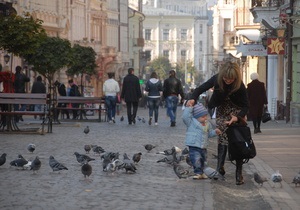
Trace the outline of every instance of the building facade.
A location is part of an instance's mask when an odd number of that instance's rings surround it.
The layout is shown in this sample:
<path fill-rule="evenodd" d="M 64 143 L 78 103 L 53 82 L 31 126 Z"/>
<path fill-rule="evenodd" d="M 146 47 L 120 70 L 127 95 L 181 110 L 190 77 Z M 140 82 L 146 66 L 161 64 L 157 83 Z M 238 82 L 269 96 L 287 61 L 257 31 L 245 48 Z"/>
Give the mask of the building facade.
<path fill-rule="evenodd" d="M 157 0 L 151 1 L 143 1 L 143 11 L 146 17 L 144 24 L 144 36 L 145 42 L 144 51 L 148 59 L 152 60 L 161 56 L 166 56 L 174 66 L 178 63 L 183 62 L 185 63 L 191 61 L 198 72 L 205 76 L 209 70 L 208 67 L 208 48 L 209 50 L 208 41 L 208 20 L 207 5 L 206 1 L 193 1 L 187 0 L 183 1 L 173 0 Z M 185 80 L 191 80 L 191 78 L 186 77 Z"/>
<path fill-rule="evenodd" d="M 83 85 L 85 86 L 86 95 L 102 96 L 102 84 L 107 78 L 107 72 L 116 72 L 116 80 L 120 80 L 127 71 L 130 62 L 129 49 L 129 20 L 128 16 L 129 7 L 128 0 L 111 0 L 109 1 L 103 0 L 21 0 L 17 1 L 5 0 L 0 4 L 6 4 L 10 3 L 20 16 L 25 12 L 28 12 L 35 18 L 43 20 L 43 27 L 49 36 L 54 36 L 70 40 L 71 44 L 79 44 L 83 46 L 88 46 L 93 48 L 97 54 L 96 62 L 98 66 L 96 70 L 98 74 L 91 77 L 84 77 Z M 66 69 L 62 69 L 55 74 L 55 78 L 66 84 L 69 77 L 65 74 Z M 10 61 L 13 68 L 18 65 L 22 66 L 26 65 L 20 58 L 16 58 Z M 28 74 L 32 76 L 32 82 L 37 75 L 33 72 L 29 70 Z M 0 63 L 5 63 L 2 59 Z M 72 79 L 77 80 L 76 76 Z M 28 85 L 30 89 L 32 84 Z M 136 0 L 137 3 L 142 1 Z"/>

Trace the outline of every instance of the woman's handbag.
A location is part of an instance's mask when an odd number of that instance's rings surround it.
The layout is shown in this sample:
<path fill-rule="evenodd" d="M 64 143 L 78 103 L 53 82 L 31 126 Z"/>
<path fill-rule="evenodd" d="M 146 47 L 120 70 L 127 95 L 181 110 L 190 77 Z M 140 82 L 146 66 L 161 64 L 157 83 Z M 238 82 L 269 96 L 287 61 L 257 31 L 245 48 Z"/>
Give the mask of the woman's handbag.
<path fill-rule="evenodd" d="M 270 113 L 269 113 L 267 108 L 264 108 L 264 111 L 262 117 L 262 122 L 265 123 L 271 120 L 271 116 Z"/>
<path fill-rule="evenodd" d="M 229 159 L 230 161 L 243 159 L 245 163 L 256 156 L 256 149 L 253 140 L 252 140 L 250 128 L 246 125 L 235 124 L 230 126 L 229 126 L 226 132 L 228 137 L 228 149 Z"/>

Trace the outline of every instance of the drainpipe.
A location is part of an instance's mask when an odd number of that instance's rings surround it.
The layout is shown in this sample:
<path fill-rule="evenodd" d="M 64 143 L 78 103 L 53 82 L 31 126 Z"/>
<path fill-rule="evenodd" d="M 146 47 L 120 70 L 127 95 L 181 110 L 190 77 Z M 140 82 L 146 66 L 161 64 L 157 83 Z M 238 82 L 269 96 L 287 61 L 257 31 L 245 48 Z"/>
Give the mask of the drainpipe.
<path fill-rule="evenodd" d="M 293 53 L 292 46 L 292 36 L 293 32 L 292 21 L 291 16 L 293 12 L 292 11 L 294 0 L 290 0 L 290 5 L 289 7 L 291 11 L 289 14 L 289 16 L 287 26 L 287 33 L 288 47 L 287 60 L 288 58 L 287 73 L 287 84 L 286 91 L 287 89 L 286 100 L 286 122 L 287 124 L 290 120 L 290 116 L 291 112 L 290 105 L 292 97 L 292 88 L 291 84 L 292 80 L 292 51 Z"/>

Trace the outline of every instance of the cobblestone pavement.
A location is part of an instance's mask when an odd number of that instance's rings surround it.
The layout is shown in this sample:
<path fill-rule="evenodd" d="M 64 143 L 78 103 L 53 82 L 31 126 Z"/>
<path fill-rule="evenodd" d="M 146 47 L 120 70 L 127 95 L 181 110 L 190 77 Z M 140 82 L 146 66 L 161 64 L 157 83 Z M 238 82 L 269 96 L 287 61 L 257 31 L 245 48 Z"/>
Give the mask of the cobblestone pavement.
<path fill-rule="evenodd" d="M 275 159 L 267 160 L 278 154 L 268 148 L 276 149 L 275 144 L 280 148 L 291 138 L 287 132 L 284 140 L 274 133 L 273 129 L 275 122 L 270 123 L 268 129 L 263 130 L 263 134 L 255 136 L 255 142 L 258 148 L 258 156 L 252 160 L 244 167 L 245 185 L 235 187 L 234 172 L 234 167 L 230 162 L 226 162 L 226 181 L 179 179 L 174 173 L 172 167 L 163 163 L 157 163 L 163 156 L 155 153 L 170 148 L 174 145 L 184 149 L 185 127 L 181 119 L 181 110 L 178 110 L 177 127 L 171 128 L 164 109 L 160 109 L 159 126 L 148 125 L 148 110 L 139 107 L 138 116 L 146 119 L 146 123 L 139 121 L 134 125 L 128 125 L 125 111 L 121 111 L 116 120 L 116 124 L 89 122 L 63 122 L 59 125 L 54 125 L 53 133 L 42 135 L 34 135 L 0 134 L 0 154 L 7 153 L 7 162 L 0 167 L 1 188 L 0 195 L 0 209 L 85 209 L 197 209 L 299 209 L 299 189 L 290 184 L 291 176 L 299 170 L 299 163 L 294 160 L 289 167 L 285 159 L 279 160 Z M 82 147 L 86 144 L 96 144 L 102 147 L 107 151 L 126 153 L 131 157 L 134 153 L 142 152 L 142 159 L 137 165 L 137 174 L 126 174 L 124 170 L 111 174 L 102 171 L 102 162 L 99 156 L 90 152 L 90 156 L 97 160 L 90 162 L 93 168 L 93 172 L 89 179 L 84 179 L 81 171 L 81 167 L 77 162 L 73 152 L 86 153 Z M 252 181 L 252 173 L 258 169 L 263 175 L 269 176 L 277 167 L 286 178 L 282 188 L 272 188 L 272 182 L 265 183 L 263 187 L 259 187 Z M 43 166 L 36 174 L 28 170 L 18 170 L 9 166 L 9 162 L 17 158 L 17 154 L 21 154 L 26 158 L 32 160 L 39 155 Z M 57 160 L 67 166 L 69 170 L 60 172 L 52 172 L 48 162 L 50 154 L 54 156 Z M 288 127 L 284 124 L 287 129 L 291 129 L 297 134 L 292 135 L 293 141 L 298 147 L 290 147 L 299 160 L 299 138 L 299 128 Z M 209 149 L 209 165 L 215 167 L 216 161 L 213 157 L 216 149 L 216 139 L 212 139 Z M 20 126 L 28 127 L 39 126 L 34 119 L 26 118 Z M 158 146 L 148 153 L 142 146 L 148 143 Z M 28 152 L 26 148 L 29 143 L 35 143 L 37 148 L 33 153 Z M 91 130 L 88 135 L 83 134 L 83 130 L 88 124 Z M 273 146 L 269 147 L 265 140 L 269 138 Z M 119 121 L 122 115 L 126 118 L 124 122 Z M 292 168 L 287 172 L 285 168 Z M 184 162 L 183 166 L 188 167 Z M 284 164 L 279 166 L 275 164 Z"/>

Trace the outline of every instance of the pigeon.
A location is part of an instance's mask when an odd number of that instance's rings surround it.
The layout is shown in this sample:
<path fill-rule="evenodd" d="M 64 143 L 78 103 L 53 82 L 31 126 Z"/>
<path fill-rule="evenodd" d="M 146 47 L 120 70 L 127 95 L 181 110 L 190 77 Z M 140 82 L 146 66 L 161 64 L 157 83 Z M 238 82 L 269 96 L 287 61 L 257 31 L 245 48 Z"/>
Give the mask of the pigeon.
<path fill-rule="evenodd" d="M 140 152 L 135 154 L 134 154 L 132 159 L 134 163 L 138 163 L 141 159 L 142 153 Z"/>
<path fill-rule="evenodd" d="M 293 179 L 292 183 L 296 184 L 295 185 L 296 188 L 299 183 L 300 186 L 300 171 Z"/>
<path fill-rule="evenodd" d="M 210 167 L 206 166 L 203 171 L 205 175 L 211 179 L 213 178 L 214 180 L 218 180 L 219 178 L 223 179 L 219 176 L 221 176 L 216 170 Z"/>
<path fill-rule="evenodd" d="M 181 153 L 183 156 L 188 155 L 189 155 L 189 151 L 187 147 L 183 149 Z"/>
<path fill-rule="evenodd" d="M 174 160 L 174 156 L 173 155 L 169 155 L 157 161 L 157 163 L 163 162 L 169 164 L 173 164 L 177 162 Z"/>
<path fill-rule="evenodd" d="M 34 152 L 36 147 L 35 144 L 30 143 L 29 145 L 28 143 L 27 150 L 32 153 Z"/>
<path fill-rule="evenodd" d="M 156 154 L 170 155 L 174 155 L 172 154 L 176 153 L 176 151 L 175 147 L 171 147 L 173 148 L 165 150 L 162 152 L 157 152 Z"/>
<path fill-rule="evenodd" d="M 86 154 L 88 154 L 92 148 L 91 145 L 84 145 L 84 149 L 86 152 Z"/>
<path fill-rule="evenodd" d="M 89 126 L 88 126 L 84 129 L 84 133 L 87 134 L 90 132 Z"/>
<path fill-rule="evenodd" d="M 106 152 L 99 157 L 102 159 L 108 158 L 112 161 L 118 159 L 119 159 L 119 153 L 117 152 L 118 153 L 112 152 Z"/>
<path fill-rule="evenodd" d="M 105 151 L 101 146 L 93 145 L 92 146 L 93 152 L 96 154 L 100 154 L 105 152 Z"/>
<path fill-rule="evenodd" d="M 155 145 L 147 144 L 143 146 L 145 147 L 145 148 L 149 153 L 153 148 L 157 147 Z"/>
<path fill-rule="evenodd" d="M 110 156 L 104 156 L 103 159 L 103 164 L 102 162 L 103 167 L 103 171 L 106 171 L 107 169 L 108 163 L 109 165 L 112 161 L 110 158 Z"/>
<path fill-rule="evenodd" d="M 256 171 L 254 174 L 254 178 L 255 182 L 259 184 L 261 186 L 263 186 L 263 182 L 267 182 L 268 181 L 267 178 L 260 176 Z"/>
<path fill-rule="evenodd" d="M 3 153 L 0 158 L 0 166 L 4 165 L 6 161 L 6 158 L 7 154 L 5 153 Z"/>
<path fill-rule="evenodd" d="M 92 166 L 87 163 L 89 162 L 85 161 L 82 166 L 81 169 L 81 171 L 84 176 L 84 178 L 88 177 L 89 179 L 89 177 L 92 173 Z"/>
<path fill-rule="evenodd" d="M 16 168 L 20 168 L 25 169 L 25 168 L 24 166 L 29 163 L 28 162 L 24 157 L 23 159 L 22 155 L 19 155 L 18 158 L 10 162 L 10 165 L 16 167 Z"/>
<path fill-rule="evenodd" d="M 121 122 L 124 121 L 124 116 L 121 116 L 120 120 Z"/>
<path fill-rule="evenodd" d="M 136 173 L 137 168 L 135 166 L 132 160 L 131 161 L 126 153 L 124 153 L 123 158 L 124 158 L 122 166 L 122 168 L 124 168 L 127 174 L 128 171 L 134 172 L 132 173 Z"/>
<path fill-rule="evenodd" d="M 281 188 L 282 187 L 282 183 L 281 183 L 283 179 L 282 180 L 282 175 L 280 174 L 278 170 L 276 172 L 271 175 L 271 179 L 274 183 L 274 186 L 272 187 L 275 187 L 275 183 L 280 183 Z"/>
<path fill-rule="evenodd" d="M 147 121 L 143 118 L 142 117 L 142 122 L 145 123 Z"/>
<path fill-rule="evenodd" d="M 137 118 L 137 120 L 140 121 L 142 120 L 142 117 L 141 119 L 138 115 Z"/>
<path fill-rule="evenodd" d="M 40 169 L 41 167 L 41 161 L 40 161 L 38 156 L 36 156 L 36 157 L 32 162 L 30 166 L 30 170 L 33 170 L 34 173 Z"/>
<path fill-rule="evenodd" d="M 52 156 L 50 156 L 49 159 L 49 166 L 52 168 L 53 172 L 55 171 L 68 170 L 68 168 L 64 166 L 64 165 L 60 163 Z"/>
<path fill-rule="evenodd" d="M 175 163 L 174 165 L 173 163 L 173 169 L 175 173 L 178 177 L 179 179 L 186 178 L 188 177 L 190 172 L 186 169 L 184 169 L 184 167 L 180 165 Z"/>
<path fill-rule="evenodd" d="M 118 169 L 120 169 L 120 165 L 121 167 L 123 163 L 118 159 L 115 160 L 111 163 L 108 164 L 105 171 L 113 173 L 114 172 Z"/>
<path fill-rule="evenodd" d="M 73 154 L 75 155 L 77 160 L 80 164 L 85 164 L 83 163 L 91 161 L 95 160 L 95 159 L 83 154 L 78 154 L 80 153 L 76 152 Z"/>

